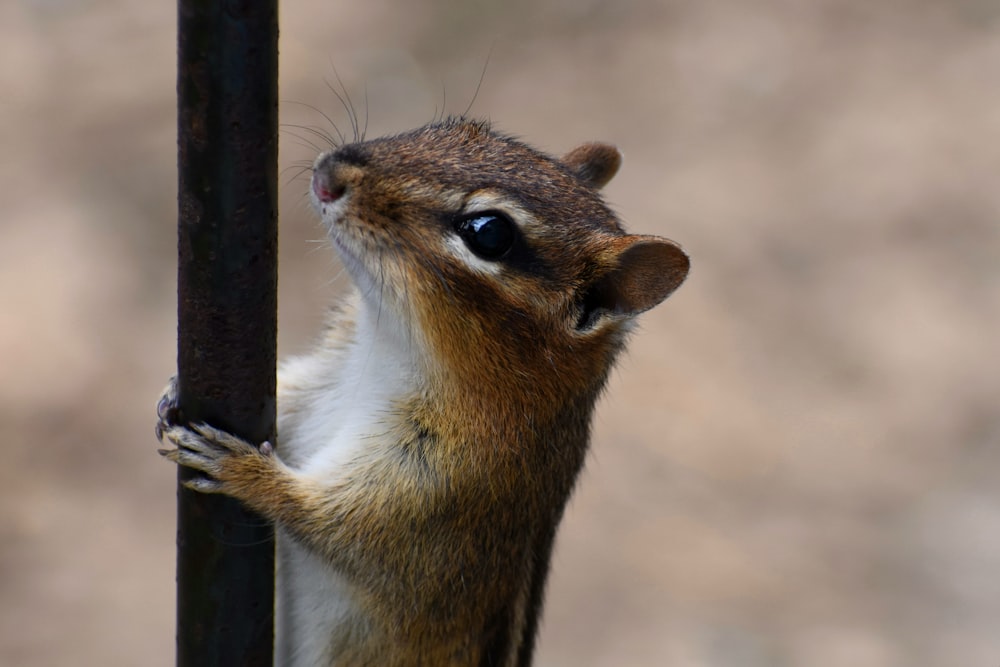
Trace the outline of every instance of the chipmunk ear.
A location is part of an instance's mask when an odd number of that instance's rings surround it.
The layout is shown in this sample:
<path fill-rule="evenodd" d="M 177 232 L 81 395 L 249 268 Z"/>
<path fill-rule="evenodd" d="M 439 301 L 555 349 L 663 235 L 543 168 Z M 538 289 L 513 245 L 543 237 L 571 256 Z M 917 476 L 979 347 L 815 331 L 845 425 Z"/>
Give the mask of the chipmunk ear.
<path fill-rule="evenodd" d="M 690 263 L 688 257 L 678 245 L 668 240 L 652 236 L 628 235 L 615 240 L 610 251 L 610 269 L 582 291 L 577 326 L 578 331 L 593 328 L 604 316 L 619 319 L 633 317 L 657 305 L 677 289 L 687 276 Z"/>
<path fill-rule="evenodd" d="M 602 188 L 617 174 L 622 162 L 622 153 L 613 145 L 602 143 L 586 143 L 572 150 L 562 158 L 562 162 L 582 180 L 596 189 Z"/>

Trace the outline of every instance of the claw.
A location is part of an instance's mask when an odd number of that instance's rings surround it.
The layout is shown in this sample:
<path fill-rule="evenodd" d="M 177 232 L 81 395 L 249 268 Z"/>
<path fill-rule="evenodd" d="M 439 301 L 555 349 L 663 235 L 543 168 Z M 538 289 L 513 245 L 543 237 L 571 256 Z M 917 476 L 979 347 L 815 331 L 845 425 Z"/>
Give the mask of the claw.
<path fill-rule="evenodd" d="M 173 404 L 171 398 L 166 394 L 159 399 L 157 406 L 157 415 L 161 420 L 165 420 L 168 412 Z"/>
<path fill-rule="evenodd" d="M 183 482 L 183 486 L 193 491 L 204 493 L 222 493 L 222 484 L 212 479 L 196 477 Z"/>
<path fill-rule="evenodd" d="M 165 430 L 174 424 L 183 423 L 184 420 L 177 405 L 177 387 L 176 376 L 172 376 L 157 403 L 156 410 L 158 420 L 153 432 L 161 443 Z"/>

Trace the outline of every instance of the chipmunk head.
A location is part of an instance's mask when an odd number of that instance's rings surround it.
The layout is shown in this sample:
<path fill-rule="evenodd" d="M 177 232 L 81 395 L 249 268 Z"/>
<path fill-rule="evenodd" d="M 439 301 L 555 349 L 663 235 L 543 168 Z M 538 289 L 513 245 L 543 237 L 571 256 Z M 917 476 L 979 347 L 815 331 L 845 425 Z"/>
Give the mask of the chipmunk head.
<path fill-rule="evenodd" d="M 498 386 L 510 382 L 557 394 L 600 386 L 633 318 L 662 301 L 682 283 L 688 271 L 688 258 L 675 243 L 661 238 L 627 234 L 597 192 L 616 174 L 622 159 L 615 147 L 598 143 L 584 144 L 558 160 L 493 131 L 484 122 L 450 119 L 395 136 L 342 146 L 320 156 L 313 165 L 312 198 L 343 260 L 366 301 L 378 307 L 409 335 L 436 369 L 474 385 Z"/>

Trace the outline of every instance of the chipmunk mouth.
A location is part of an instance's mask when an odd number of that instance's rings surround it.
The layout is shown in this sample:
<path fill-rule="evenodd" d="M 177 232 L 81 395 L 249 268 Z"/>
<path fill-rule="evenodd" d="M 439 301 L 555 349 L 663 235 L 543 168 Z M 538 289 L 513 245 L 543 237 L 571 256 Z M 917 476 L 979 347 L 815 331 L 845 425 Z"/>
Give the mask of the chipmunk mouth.
<path fill-rule="evenodd" d="M 363 249 L 358 247 L 359 243 L 350 230 L 347 218 L 347 210 L 350 193 L 348 186 L 334 177 L 334 170 L 322 167 L 319 159 L 313 172 L 309 194 L 312 203 L 339 257 L 356 283 L 364 282 L 368 272 L 363 259 Z"/>
<path fill-rule="evenodd" d="M 322 223 L 333 246 L 344 267 L 357 287 L 361 288 L 363 292 L 372 292 L 379 281 L 376 271 L 372 269 L 373 253 L 376 249 L 369 246 L 359 228 L 363 223 L 354 219 L 347 211 L 349 195 L 349 188 L 347 194 L 329 202 L 323 202 L 314 189 L 312 196 L 320 215 Z"/>

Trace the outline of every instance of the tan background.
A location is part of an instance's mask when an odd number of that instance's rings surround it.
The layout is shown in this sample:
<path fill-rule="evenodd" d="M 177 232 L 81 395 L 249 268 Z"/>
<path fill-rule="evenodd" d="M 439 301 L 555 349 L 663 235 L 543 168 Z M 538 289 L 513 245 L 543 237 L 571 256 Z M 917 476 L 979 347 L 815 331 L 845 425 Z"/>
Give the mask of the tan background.
<path fill-rule="evenodd" d="M 995 0 L 818 0 L 414 2 L 284 1 L 282 20 L 282 120 L 328 128 L 310 103 L 346 126 L 346 114 L 324 83 L 336 67 L 359 108 L 367 88 L 370 136 L 401 130 L 469 104 L 488 52 L 493 58 L 472 112 L 554 153 L 598 137 L 621 145 L 627 161 L 607 195 L 631 229 L 679 239 L 694 257 L 693 277 L 667 304 L 648 314 L 599 411 L 593 454 L 561 533 L 540 647 L 541 665 L 818 666 L 1000 665 L 1000 187 L 1000 4 Z M 0 616 L 0 665 L 170 665 L 173 659 L 174 471 L 154 454 L 153 402 L 174 364 L 174 5 L 140 0 L 8 0 L 0 4 Z M 282 177 L 281 352 L 301 351 L 316 331 L 320 309 L 336 293 L 338 271 L 302 196 L 307 182 L 289 169 Z M 303 130 L 282 132 L 282 167 L 312 157 Z"/>

